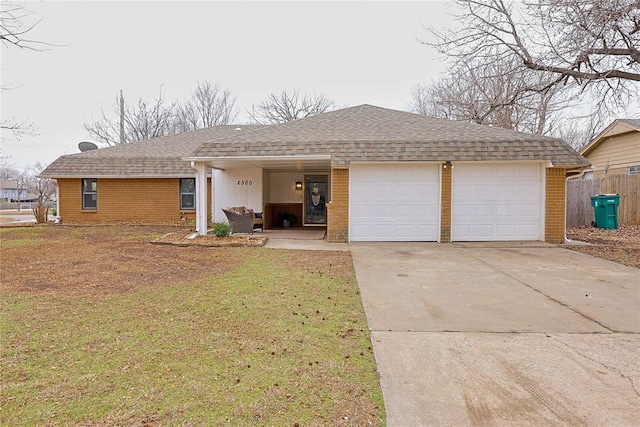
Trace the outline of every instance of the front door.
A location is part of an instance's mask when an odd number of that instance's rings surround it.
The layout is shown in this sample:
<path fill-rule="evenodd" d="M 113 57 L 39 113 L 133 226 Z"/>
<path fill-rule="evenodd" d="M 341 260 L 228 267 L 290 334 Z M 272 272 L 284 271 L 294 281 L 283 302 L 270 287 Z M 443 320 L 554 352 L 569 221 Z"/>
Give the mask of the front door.
<path fill-rule="evenodd" d="M 304 220 L 304 225 L 326 225 L 327 221 L 326 206 L 326 199 L 328 187 L 327 183 L 328 179 L 327 175 L 305 175 Z"/>

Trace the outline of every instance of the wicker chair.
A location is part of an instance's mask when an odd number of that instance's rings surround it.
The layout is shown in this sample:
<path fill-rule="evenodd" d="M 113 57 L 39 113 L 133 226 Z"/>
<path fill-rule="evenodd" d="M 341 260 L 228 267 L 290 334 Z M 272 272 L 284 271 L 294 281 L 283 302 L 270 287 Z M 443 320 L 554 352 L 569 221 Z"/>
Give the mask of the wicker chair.
<path fill-rule="evenodd" d="M 252 213 L 240 214 L 226 209 L 222 209 L 225 214 L 230 225 L 232 234 L 239 233 L 246 233 L 253 234 L 254 224 L 254 214 Z"/>
<path fill-rule="evenodd" d="M 231 227 L 231 233 L 251 233 L 252 235 L 254 229 L 259 229 L 263 231 L 263 212 L 254 212 L 243 207 L 232 207 L 228 209 L 222 209 L 226 216 Z"/>

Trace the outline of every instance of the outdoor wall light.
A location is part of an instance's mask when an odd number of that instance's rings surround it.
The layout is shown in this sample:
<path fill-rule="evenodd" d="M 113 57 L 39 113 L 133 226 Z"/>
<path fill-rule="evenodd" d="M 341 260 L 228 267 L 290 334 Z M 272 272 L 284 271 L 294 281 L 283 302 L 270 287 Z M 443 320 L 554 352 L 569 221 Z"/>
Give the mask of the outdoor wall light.
<path fill-rule="evenodd" d="M 302 182 L 298 181 L 296 182 L 295 183 L 295 189 L 298 190 L 302 190 Z"/>
<path fill-rule="evenodd" d="M 452 165 L 451 161 L 446 161 L 443 167 L 446 169 L 447 168 L 452 167 Z"/>

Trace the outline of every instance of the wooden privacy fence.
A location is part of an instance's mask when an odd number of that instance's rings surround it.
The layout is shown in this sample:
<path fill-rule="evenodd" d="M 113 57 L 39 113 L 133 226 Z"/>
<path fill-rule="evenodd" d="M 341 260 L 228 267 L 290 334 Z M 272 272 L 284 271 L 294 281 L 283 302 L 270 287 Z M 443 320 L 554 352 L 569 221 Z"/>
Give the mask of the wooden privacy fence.
<path fill-rule="evenodd" d="M 640 174 L 635 175 L 614 175 L 598 179 L 571 179 L 567 181 L 567 226 L 590 225 L 594 219 L 594 210 L 591 204 L 591 196 L 601 194 L 620 194 L 620 202 L 618 214 L 619 224 L 630 225 L 640 225 Z"/>

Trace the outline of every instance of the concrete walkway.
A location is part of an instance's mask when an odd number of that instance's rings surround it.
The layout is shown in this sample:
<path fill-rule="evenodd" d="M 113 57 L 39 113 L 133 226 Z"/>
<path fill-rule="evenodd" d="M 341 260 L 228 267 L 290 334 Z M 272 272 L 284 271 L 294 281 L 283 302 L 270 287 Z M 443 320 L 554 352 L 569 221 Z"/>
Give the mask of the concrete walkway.
<path fill-rule="evenodd" d="M 639 426 L 640 420 L 640 270 L 546 244 L 404 244 L 350 244 L 358 282 L 368 320 L 379 371 L 389 426 L 494 426 L 514 425 Z"/>

